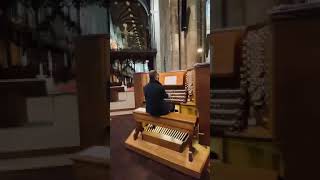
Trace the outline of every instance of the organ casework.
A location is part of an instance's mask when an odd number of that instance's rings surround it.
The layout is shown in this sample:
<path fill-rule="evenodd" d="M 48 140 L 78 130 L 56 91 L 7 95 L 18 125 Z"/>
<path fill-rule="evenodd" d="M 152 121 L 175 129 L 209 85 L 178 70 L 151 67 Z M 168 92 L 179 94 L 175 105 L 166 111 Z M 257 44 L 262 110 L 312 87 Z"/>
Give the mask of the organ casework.
<path fill-rule="evenodd" d="M 192 69 L 159 73 L 159 81 L 164 87 L 166 92 L 169 96 L 165 100 L 175 105 L 175 112 L 171 112 L 166 115 L 156 117 L 147 113 L 145 108 L 143 87 L 149 82 L 148 73 L 136 73 L 134 78 L 136 107 L 133 113 L 133 115 L 137 125 L 125 142 L 128 148 L 161 163 L 179 171 L 197 178 L 200 178 L 208 163 L 210 151 L 210 95 L 210 67 L 207 62 L 202 64 L 196 64 Z"/>

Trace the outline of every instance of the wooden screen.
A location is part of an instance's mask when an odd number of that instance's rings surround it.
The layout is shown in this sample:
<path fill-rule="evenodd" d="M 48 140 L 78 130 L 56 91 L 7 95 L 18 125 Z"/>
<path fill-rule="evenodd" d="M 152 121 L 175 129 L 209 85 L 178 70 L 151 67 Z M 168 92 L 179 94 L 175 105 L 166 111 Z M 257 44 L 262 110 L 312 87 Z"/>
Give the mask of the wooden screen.
<path fill-rule="evenodd" d="M 109 77 L 109 55 L 108 51 L 109 47 L 109 38 L 105 35 L 94 35 L 90 36 L 83 36 L 75 40 L 76 75 L 78 95 L 80 130 L 80 142 L 82 147 L 85 147 L 95 145 L 104 145 L 106 136 L 106 127 L 109 123 L 109 103 L 106 86 L 108 83 Z"/>
<path fill-rule="evenodd" d="M 236 70 L 235 69 L 237 61 L 238 56 L 239 46 L 240 40 L 246 30 L 243 28 L 235 28 L 233 29 L 227 29 L 217 30 L 211 35 L 210 36 L 211 40 L 210 41 L 212 54 L 213 54 L 211 62 L 212 70 L 212 75 L 218 77 L 220 76 L 225 77 L 233 76 Z"/>
<path fill-rule="evenodd" d="M 144 104 L 145 99 L 144 94 L 143 87 L 149 82 L 149 78 L 148 73 L 135 73 L 134 76 L 134 86 L 135 104 L 135 108 L 142 107 Z"/>
<path fill-rule="evenodd" d="M 197 65 L 194 67 L 195 89 L 195 101 L 198 112 L 199 124 L 199 144 L 210 146 L 210 64 L 206 63 L 205 64 L 201 64 Z"/>

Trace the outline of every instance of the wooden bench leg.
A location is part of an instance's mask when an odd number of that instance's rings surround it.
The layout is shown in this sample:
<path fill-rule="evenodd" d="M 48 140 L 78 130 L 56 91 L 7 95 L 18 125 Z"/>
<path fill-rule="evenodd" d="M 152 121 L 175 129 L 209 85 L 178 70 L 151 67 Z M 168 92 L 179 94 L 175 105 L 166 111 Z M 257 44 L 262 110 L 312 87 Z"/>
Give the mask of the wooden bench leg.
<path fill-rule="evenodd" d="M 193 160 L 193 155 L 195 151 L 195 147 L 194 149 L 192 142 L 193 143 L 192 139 L 193 141 L 193 134 L 191 133 L 189 133 L 189 143 L 188 141 L 189 149 L 189 161 L 192 162 Z"/>
<path fill-rule="evenodd" d="M 142 123 L 140 122 L 136 122 L 136 126 L 134 135 L 133 136 L 133 137 L 135 141 L 138 137 L 139 132 L 142 132 L 143 130 Z"/>

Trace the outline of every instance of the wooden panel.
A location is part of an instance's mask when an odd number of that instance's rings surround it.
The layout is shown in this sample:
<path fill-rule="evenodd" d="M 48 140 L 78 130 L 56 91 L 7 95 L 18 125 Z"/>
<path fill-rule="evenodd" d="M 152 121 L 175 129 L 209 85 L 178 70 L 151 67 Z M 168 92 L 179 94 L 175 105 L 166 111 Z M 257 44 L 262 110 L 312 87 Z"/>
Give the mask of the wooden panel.
<path fill-rule="evenodd" d="M 7 63 L 7 51 L 5 41 L 1 40 L 0 41 L 0 65 L 1 67 L 5 67 L 5 66 Z"/>
<path fill-rule="evenodd" d="M 185 78 L 186 71 L 173 71 L 171 72 L 165 72 L 159 73 L 159 81 L 162 85 L 167 86 L 184 86 Z M 169 76 L 176 76 L 177 78 L 176 84 L 174 85 L 166 85 L 165 82 L 165 78 Z"/>
<path fill-rule="evenodd" d="M 241 39 L 244 33 L 244 28 L 237 28 L 235 29 L 224 29 L 215 31 L 210 37 L 211 37 L 211 51 L 213 54 L 211 62 L 212 66 L 212 74 L 216 77 L 223 76 L 221 77 L 229 76 L 233 76 L 236 70 L 235 68 L 237 59 L 238 52 L 237 48 L 239 48 L 240 39 Z"/>
<path fill-rule="evenodd" d="M 144 94 L 143 87 L 149 82 L 149 78 L 148 73 L 135 73 L 134 76 L 134 88 L 135 104 L 135 108 L 142 107 L 144 104 L 145 99 Z"/>
<path fill-rule="evenodd" d="M 195 101 L 198 112 L 199 124 L 199 133 L 203 133 L 204 134 L 199 134 L 199 143 L 203 145 L 210 146 L 210 64 L 203 64 L 201 65 L 195 66 L 194 70 L 195 74 Z"/>
<path fill-rule="evenodd" d="M 109 41 L 108 37 L 104 35 L 98 35 L 94 36 L 84 36 L 76 39 L 75 55 L 76 59 L 76 74 L 78 94 L 80 129 L 80 142 L 82 147 L 86 147 L 94 145 L 104 145 L 106 136 L 105 128 L 109 122 L 109 103 L 106 94 L 107 91 L 106 86 L 108 78 L 108 74 L 109 68 L 107 71 L 109 60 L 109 55 L 107 52 Z"/>
<path fill-rule="evenodd" d="M 181 114 L 185 114 L 197 116 L 197 111 L 196 107 L 194 103 L 192 103 L 188 102 L 190 103 L 181 104 L 180 109 L 181 107 L 181 112 L 180 112 Z"/>
<path fill-rule="evenodd" d="M 10 43 L 9 49 L 10 49 L 11 65 L 16 66 L 21 65 L 21 51 L 20 47 L 13 43 Z"/>
<path fill-rule="evenodd" d="M 273 53 L 274 57 L 273 62 L 273 99 L 272 110 L 273 114 L 276 139 L 279 143 L 281 149 L 283 153 L 285 164 L 285 179 L 312 179 L 312 177 L 318 176 L 318 168 L 308 164 L 317 164 L 320 158 L 315 158 L 319 148 L 315 148 L 314 138 L 319 136 L 319 122 L 320 116 L 319 112 L 320 86 L 320 80 L 318 75 L 320 70 L 320 44 L 320 35 L 319 37 L 320 26 L 319 22 L 320 18 L 320 3 L 310 5 L 299 5 L 273 14 L 273 31 L 274 49 Z"/>
<path fill-rule="evenodd" d="M 208 162 L 210 152 L 210 148 L 202 146 L 196 143 L 192 144 L 196 152 L 194 155 L 193 161 L 189 163 L 188 156 L 188 147 L 181 153 L 162 147 L 161 146 L 144 141 L 140 137 L 136 140 L 133 139 L 134 130 L 126 141 L 126 146 L 130 149 L 147 157 L 159 162 L 176 170 L 199 179 L 202 173 L 202 172 L 206 170 L 207 160 Z"/>

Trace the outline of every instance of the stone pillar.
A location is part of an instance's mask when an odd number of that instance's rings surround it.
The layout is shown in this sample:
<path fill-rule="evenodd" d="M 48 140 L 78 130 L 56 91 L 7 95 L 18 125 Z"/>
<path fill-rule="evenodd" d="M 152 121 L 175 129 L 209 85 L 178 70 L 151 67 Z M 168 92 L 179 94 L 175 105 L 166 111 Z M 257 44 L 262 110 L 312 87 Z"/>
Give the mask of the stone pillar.
<path fill-rule="evenodd" d="M 179 19 L 178 12 L 178 0 L 161 0 L 160 2 L 159 0 L 160 23 L 161 21 L 160 32 L 161 50 L 162 56 L 161 63 L 160 63 L 158 59 L 157 60 L 157 64 L 161 64 L 161 68 L 157 68 L 159 72 L 160 71 L 167 71 L 178 70 L 180 69 L 179 64 L 179 24 L 178 17 Z"/>
<path fill-rule="evenodd" d="M 180 53 L 181 57 L 180 55 L 181 63 L 181 69 L 183 70 L 187 69 L 187 58 L 186 53 L 187 51 L 186 40 L 185 36 L 186 38 L 186 34 L 183 30 L 180 35 Z"/>
<path fill-rule="evenodd" d="M 170 32 L 171 36 L 171 57 L 170 62 L 171 60 L 171 65 L 170 70 L 178 70 L 180 69 L 179 64 L 180 57 L 179 46 L 179 23 L 178 4 L 178 0 L 170 0 L 170 28 L 168 28 L 172 31 Z"/>
<path fill-rule="evenodd" d="M 201 25 L 201 47 L 203 48 L 203 52 L 201 56 L 201 62 L 205 62 L 206 60 L 206 55 L 205 57 L 206 49 L 206 26 L 207 28 L 206 21 L 206 0 L 201 0 L 201 9 L 200 13 L 201 17 L 201 21 L 199 22 L 201 22 L 200 27 Z"/>
<path fill-rule="evenodd" d="M 197 21 L 198 17 L 198 12 L 197 14 L 198 7 L 197 2 L 198 4 L 198 0 L 188 0 L 188 7 L 190 10 L 189 23 L 187 35 L 186 40 L 186 50 L 187 64 L 187 68 L 189 68 L 193 66 L 194 64 L 200 60 L 197 50 L 199 46 L 199 42 L 198 38 L 201 36 L 198 33 L 198 25 Z"/>
<path fill-rule="evenodd" d="M 167 69 L 168 56 L 169 58 L 168 51 L 168 45 L 169 45 L 168 41 L 169 41 L 167 33 L 169 28 L 169 16 L 167 11 L 169 8 L 169 0 L 159 0 L 159 9 L 158 7 L 159 14 L 159 18 L 160 24 L 159 22 L 159 27 L 154 27 L 159 29 L 158 32 L 159 30 L 160 41 L 155 42 L 160 44 L 160 49 L 161 57 L 160 57 L 156 59 L 157 67 L 157 71 L 159 72 L 166 71 Z"/>
<path fill-rule="evenodd" d="M 151 19 L 152 33 L 151 31 L 152 40 L 151 44 L 153 48 L 157 50 L 157 53 L 153 63 L 156 67 L 156 70 L 160 72 L 162 69 L 162 63 L 161 65 L 164 56 L 162 51 L 161 50 L 161 43 L 163 43 L 162 38 L 161 40 L 160 21 L 160 4 L 159 0 L 154 0 L 152 1 L 151 2 Z"/>
<path fill-rule="evenodd" d="M 201 35 L 201 15 L 200 6 L 202 2 L 206 2 L 203 0 L 187 0 L 187 6 L 190 12 L 189 18 L 188 31 L 179 33 L 180 28 L 179 19 L 180 18 L 178 12 L 179 4 L 179 0 L 159 0 L 159 4 L 160 30 L 160 45 L 161 59 L 157 58 L 157 71 L 168 71 L 191 68 L 194 64 L 201 61 L 201 54 L 197 53 L 197 49 L 202 46 L 200 41 Z"/>

